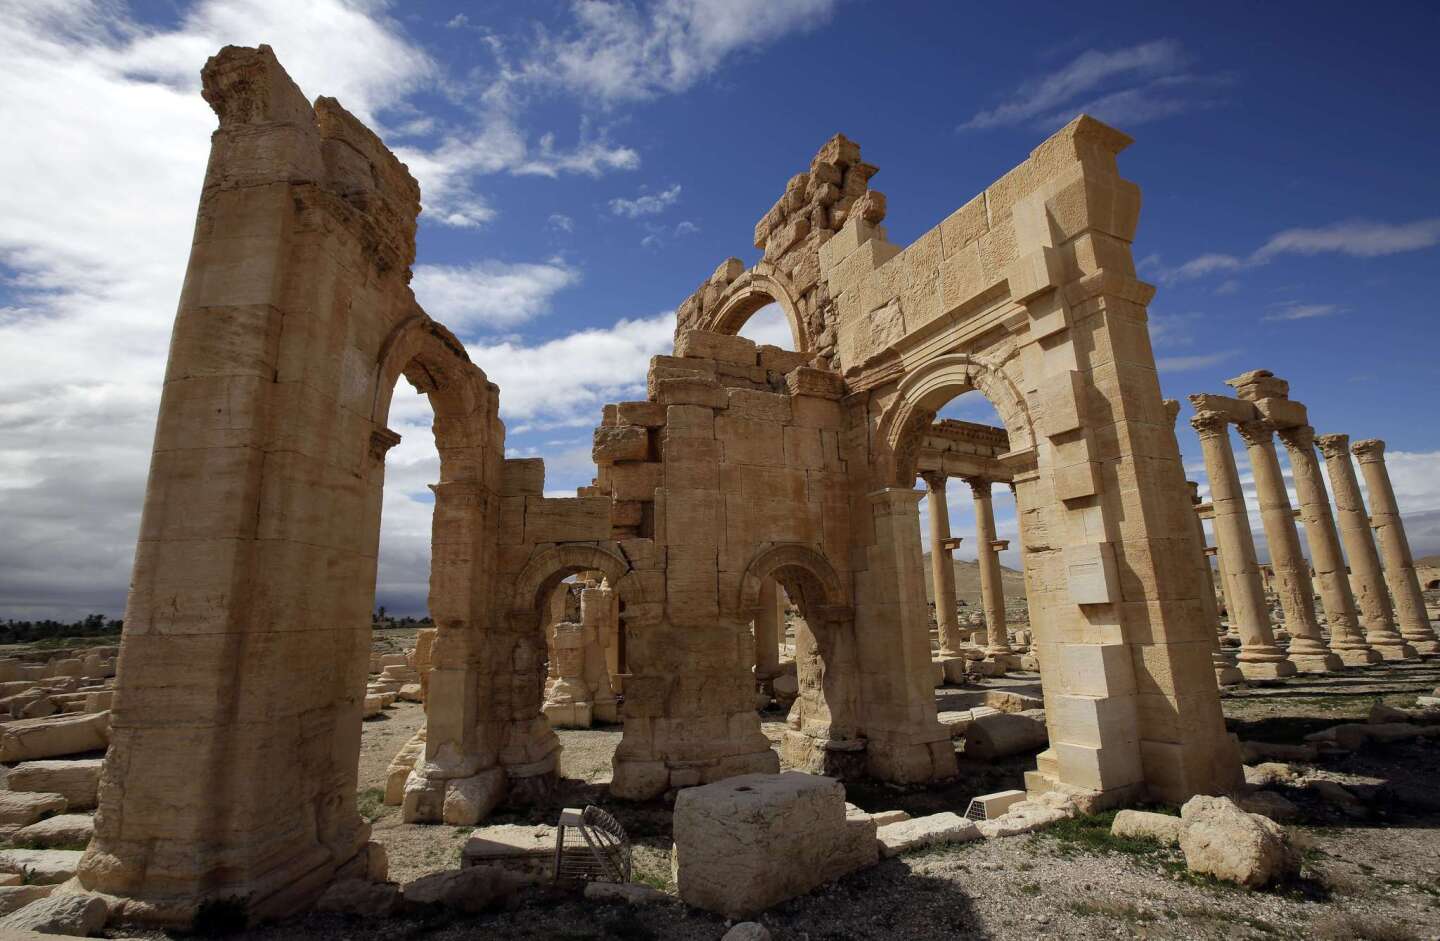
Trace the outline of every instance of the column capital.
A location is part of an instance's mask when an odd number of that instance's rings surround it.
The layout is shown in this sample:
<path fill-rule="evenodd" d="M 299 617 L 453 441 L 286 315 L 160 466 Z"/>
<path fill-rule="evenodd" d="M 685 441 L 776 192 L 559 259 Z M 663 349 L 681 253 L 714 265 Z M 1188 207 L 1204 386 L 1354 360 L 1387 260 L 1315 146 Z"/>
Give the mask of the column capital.
<path fill-rule="evenodd" d="M 1313 427 L 1308 425 L 1301 425 L 1283 429 L 1277 433 L 1288 450 L 1293 451 L 1314 452 L 1316 437 Z"/>
<path fill-rule="evenodd" d="M 1202 439 L 1213 438 L 1222 438 L 1228 436 L 1228 428 L 1229 422 L 1226 416 L 1219 412 L 1213 411 L 1200 411 L 1190 418 L 1190 425 Z"/>
<path fill-rule="evenodd" d="M 1349 439 L 1348 435 L 1342 434 L 1326 434 L 1315 437 L 1316 444 L 1327 459 L 1348 455 Z"/>
<path fill-rule="evenodd" d="M 992 481 L 988 478 L 975 476 L 961 478 L 968 484 L 976 496 L 989 496 L 991 491 Z"/>
<path fill-rule="evenodd" d="M 1276 429 L 1274 423 L 1264 419 L 1258 419 L 1237 424 L 1237 430 L 1247 445 L 1253 447 L 1273 444 L 1273 435 Z"/>
<path fill-rule="evenodd" d="M 918 475 L 925 483 L 930 490 L 944 492 L 949 475 L 939 471 L 923 471 Z"/>
<path fill-rule="evenodd" d="M 1350 447 L 1350 451 L 1362 462 L 1379 461 L 1383 456 L 1385 448 L 1385 441 L 1378 439 L 1365 439 L 1353 443 Z"/>

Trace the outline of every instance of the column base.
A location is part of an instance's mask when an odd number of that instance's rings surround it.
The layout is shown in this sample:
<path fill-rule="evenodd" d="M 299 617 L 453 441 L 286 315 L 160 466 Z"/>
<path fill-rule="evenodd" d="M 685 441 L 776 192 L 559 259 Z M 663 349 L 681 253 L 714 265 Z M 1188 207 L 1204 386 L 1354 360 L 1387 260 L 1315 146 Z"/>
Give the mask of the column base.
<path fill-rule="evenodd" d="M 1406 644 L 1414 648 L 1419 656 L 1432 656 L 1440 654 L 1440 641 L 1429 639 L 1411 638 L 1407 637 L 1405 640 Z"/>
<path fill-rule="evenodd" d="M 1298 671 L 1295 665 L 1288 660 L 1283 659 L 1271 661 L 1248 661 L 1242 660 L 1236 664 L 1246 680 L 1273 680 L 1296 675 Z"/>
<path fill-rule="evenodd" d="M 940 664 L 944 674 L 944 682 L 959 685 L 964 685 L 967 662 L 965 658 L 958 654 L 947 654 L 943 653 L 933 662 Z"/>
<path fill-rule="evenodd" d="M 1379 652 L 1369 647 L 1354 649 L 1332 648 L 1336 654 L 1346 666 L 1366 666 L 1380 662 L 1384 659 Z"/>
<path fill-rule="evenodd" d="M 897 784 L 917 784 L 954 777 L 958 772 L 954 745 L 948 730 L 936 723 L 944 738 L 935 741 L 915 742 L 870 738 L 866 747 L 866 772 L 869 777 Z"/>
<path fill-rule="evenodd" d="M 1343 669 L 1343 661 L 1333 653 L 1298 653 L 1292 648 L 1289 659 L 1300 673 L 1317 674 L 1331 673 Z"/>
<path fill-rule="evenodd" d="M 1242 684 L 1245 679 L 1243 672 L 1236 666 L 1225 664 L 1215 664 L 1214 669 L 1217 685 L 1224 687 Z"/>
<path fill-rule="evenodd" d="M 1418 658 L 1418 653 L 1414 647 L 1404 643 L 1376 643 L 1371 640 L 1371 647 L 1380 654 L 1383 660 L 1387 662 L 1400 662 L 1413 660 Z"/>
<path fill-rule="evenodd" d="M 844 780 L 856 780 L 864 777 L 867 765 L 866 744 L 865 739 L 836 740 L 814 737 L 798 730 L 786 730 L 781 741 L 781 760 L 797 770 Z"/>

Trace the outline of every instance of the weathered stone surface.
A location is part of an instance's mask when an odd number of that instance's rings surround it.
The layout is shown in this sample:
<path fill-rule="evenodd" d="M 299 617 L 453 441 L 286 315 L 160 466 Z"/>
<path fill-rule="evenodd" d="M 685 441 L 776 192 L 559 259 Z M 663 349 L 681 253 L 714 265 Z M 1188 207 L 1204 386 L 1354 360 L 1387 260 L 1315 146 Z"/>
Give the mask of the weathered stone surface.
<path fill-rule="evenodd" d="M 462 867 L 485 866 L 498 867 L 533 879 L 542 880 L 553 876 L 556 828 L 548 825 L 518 825 L 509 824 L 479 828 L 472 832 L 462 848 Z"/>
<path fill-rule="evenodd" d="M 47 897 L 54 892 L 58 884 L 26 884 L 0 885 L 0 915 L 5 915 L 15 911 L 36 901 Z"/>
<path fill-rule="evenodd" d="M 47 718 L 19 720 L 0 727 L 0 762 L 20 762 L 104 750 L 109 744 L 109 711 L 90 714 L 63 714 Z"/>
<path fill-rule="evenodd" d="M 1048 743 L 1048 736 L 1043 713 L 1030 712 L 1016 713 L 995 712 L 974 717 L 964 731 L 965 756 L 979 760 L 991 760 L 1042 748 Z"/>
<path fill-rule="evenodd" d="M 84 759 L 24 761 L 11 770 L 5 784 L 11 791 L 40 792 L 62 795 L 67 799 L 67 810 L 88 810 L 96 807 L 99 776 L 104 761 L 100 758 Z"/>
<path fill-rule="evenodd" d="M 736 918 L 751 915 L 854 870 L 875 863 L 879 854 L 872 820 L 847 820 L 843 787 L 834 779 L 792 772 L 775 775 L 745 775 L 681 791 L 676 798 L 672 866 L 682 899 L 688 904 Z"/>
<path fill-rule="evenodd" d="M 335 912 L 373 918 L 385 918 L 400 910 L 403 900 L 400 887 L 390 883 L 377 883 L 362 879 L 348 879 L 332 884 L 315 904 L 315 910 L 323 912 Z"/>
<path fill-rule="evenodd" d="M 771 941 L 773 935 L 767 928 L 757 922 L 740 922 L 729 929 L 722 937 L 721 941 Z"/>
<path fill-rule="evenodd" d="M 55 884 L 63 882 L 73 876 L 83 854 L 81 850 L 64 850 L 44 849 L 40 850 L 10 849 L 0 851 L 0 872 L 19 873 L 28 877 L 31 882 L 38 884 Z"/>
<path fill-rule="evenodd" d="M 1248 813 L 1257 814 L 1278 822 L 1284 822 L 1295 819 L 1299 814 L 1299 810 L 1294 803 L 1274 791 L 1260 790 L 1248 794 L 1240 795 L 1234 798 L 1236 805 Z"/>
<path fill-rule="evenodd" d="M 475 914 L 500 906 L 519 887 L 520 881 L 514 874 L 493 866 L 473 866 L 457 870 L 430 874 L 405 884 L 402 891 L 405 903 L 409 905 L 435 905 L 466 913 Z"/>
<path fill-rule="evenodd" d="M 6 931 L 31 931 L 47 935 L 90 936 L 103 929 L 109 914 L 109 907 L 104 899 L 94 895 L 82 894 L 53 894 L 45 898 L 37 900 L 0 919 L 0 934 Z"/>
<path fill-rule="evenodd" d="M 1112 835 L 1119 837 L 1138 837 L 1152 839 L 1167 845 L 1178 845 L 1183 822 L 1180 817 L 1157 813 L 1125 809 L 1117 814 L 1112 825 Z"/>
<path fill-rule="evenodd" d="M 886 824 L 878 827 L 876 837 L 881 847 L 881 855 L 888 858 L 918 847 L 981 839 L 982 835 L 975 823 L 950 811 Z"/>
<path fill-rule="evenodd" d="M 1047 792 L 1032 800 L 1021 801 L 1011 806 L 1009 811 L 997 818 L 977 822 L 976 826 L 985 838 L 990 839 L 1032 832 L 1076 815 L 1078 810 L 1072 798 L 1067 795 L 1056 792 Z"/>
<path fill-rule="evenodd" d="M 472 826 L 489 816 L 505 795 L 506 777 L 503 768 L 495 767 L 470 777 L 447 781 L 443 810 L 443 819 L 445 823 L 458 826 Z"/>
<path fill-rule="evenodd" d="M 1298 772 L 1288 764 L 1276 762 L 1266 762 L 1253 767 L 1245 766 L 1244 771 L 1246 783 L 1256 787 L 1264 787 L 1292 782 L 1299 778 Z"/>
<path fill-rule="evenodd" d="M 81 848 L 88 843 L 94 831 L 94 817 L 82 814 L 62 814 L 41 820 L 18 830 L 11 837 L 12 843 L 37 845 L 43 848 Z"/>
<path fill-rule="evenodd" d="M 47 816 L 62 813 L 67 809 L 67 800 L 62 794 L 16 791 L 0 791 L 0 825 L 7 825 L 13 827 L 25 827 Z"/>
<path fill-rule="evenodd" d="M 1288 836 L 1281 827 L 1268 818 L 1243 811 L 1228 798 L 1197 796 L 1182 806 L 1183 828 L 1179 839 L 1188 868 L 1192 871 L 1253 888 L 1261 887 L 1299 873 L 1299 857 L 1290 844 Z"/>

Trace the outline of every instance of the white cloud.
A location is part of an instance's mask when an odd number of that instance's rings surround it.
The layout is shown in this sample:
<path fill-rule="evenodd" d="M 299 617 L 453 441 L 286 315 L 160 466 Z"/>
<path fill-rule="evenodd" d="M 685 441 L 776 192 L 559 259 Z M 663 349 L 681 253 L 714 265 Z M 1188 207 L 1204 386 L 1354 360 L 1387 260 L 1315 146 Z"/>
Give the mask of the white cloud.
<path fill-rule="evenodd" d="M 1179 356 L 1159 357 L 1156 361 L 1157 370 L 1161 372 L 1171 372 L 1190 371 L 1202 369 L 1217 365 L 1235 355 L 1238 350 L 1225 350 L 1212 353 L 1187 356 Z"/>
<path fill-rule="evenodd" d="M 1389 223 L 1370 221 L 1348 221 L 1312 228 L 1291 228 L 1276 234 L 1248 256 L 1218 253 L 1203 254 L 1175 267 L 1165 267 L 1157 255 L 1149 255 L 1142 262 L 1164 285 L 1192 280 L 1220 272 L 1238 271 L 1267 264 L 1282 255 L 1310 255 L 1331 253 L 1363 258 L 1378 257 L 1431 248 L 1440 243 L 1440 218 L 1427 218 L 1408 223 Z M 1216 293 L 1230 293 L 1235 287 L 1234 281 L 1226 281 Z"/>
<path fill-rule="evenodd" d="M 678 201 L 681 191 L 681 184 L 675 184 L 660 192 L 652 194 L 643 194 L 633 199 L 621 198 L 610 199 L 609 205 L 611 212 L 615 215 L 633 219 L 649 215 L 659 214 Z"/>
<path fill-rule="evenodd" d="M 546 312 L 555 294 L 580 282 L 579 272 L 557 260 L 545 263 L 507 263 L 491 259 L 464 265 L 415 265 L 412 286 L 418 300 L 427 313 L 461 335 L 468 335 L 516 325 Z"/>
<path fill-rule="evenodd" d="M 557 35 L 542 32 L 530 55 L 516 70 L 517 80 L 584 93 L 603 104 L 623 103 L 686 90 L 715 71 L 727 57 L 774 42 L 789 34 L 826 24 L 838 0 L 656 0 L 643 6 L 605 0 L 577 0 L 572 5 L 574 26 Z"/>
<path fill-rule="evenodd" d="M 772 302 L 755 311 L 738 332 L 740 336 L 754 341 L 759 345 L 771 345 L 790 350 L 795 348 L 795 342 L 789 322 L 780 306 Z"/>
<path fill-rule="evenodd" d="M 1342 312 L 1345 308 L 1335 304 L 1305 304 L 1291 301 L 1272 305 L 1272 312 L 1261 316 L 1262 321 L 1286 321 L 1308 319 L 1328 316 Z"/>
<path fill-rule="evenodd" d="M 560 213 L 556 213 L 549 216 L 547 224 L 550 228 L 568 233 L 574 232 L 575 228 L 575 222 L 570 216 Z"/>
<path fill-rule="evenodd" d="M 961 131 L 1020 125 L 1053 127 L 1066 122 L 1077 113 L 1089 113 L 1114 125 L 1133 126 L 1213 104 L 1212 89 L 1229 83 L 1225 77 L 1195 75 L 1185 71 L 1189 61 L 1180 44 L 1167 38 L 1106 52 L 1091 49 L 1082 53 L 1063 68 L 1021 84 L 1009 98 L 994 108 L 978 112 L 960 126 Z"/>

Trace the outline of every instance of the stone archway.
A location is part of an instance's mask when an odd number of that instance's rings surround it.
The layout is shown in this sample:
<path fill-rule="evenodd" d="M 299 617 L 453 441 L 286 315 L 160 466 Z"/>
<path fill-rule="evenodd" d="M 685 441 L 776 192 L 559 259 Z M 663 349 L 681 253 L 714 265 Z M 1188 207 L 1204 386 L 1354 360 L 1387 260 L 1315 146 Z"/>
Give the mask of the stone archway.
<path fill-rule="evenodd" d="M 753 314 L 772 302 L 778 304 L 789 324 L 797 353 L 814 350 L 813 340 L 800 314 L 798 298 L 791 280 L 782 272 L 763 262 L 739 275 L 726 289 L 719 299 L 713 316 L 703 328 L 713 332 L 736 335 Z"/>
<path fill-rule="evenodd" d="M 752 619 L 760 614 L 762 582 L 768 578 L 777 581 L 799 608 L 804 621 L 796 628 L 795 653 L 799 693 L 790 711 L 782 752 L 789 766 L 843 778 L 859 777 L 865 773 L 865 739 L 858 719 L 858 664 L 853 635 L 853 612 L 838 573 L 822 554 L 804 544 L 764 544 L 746 568 L 740 582 L 736 608 L 741 619 Z"/>

